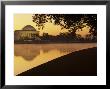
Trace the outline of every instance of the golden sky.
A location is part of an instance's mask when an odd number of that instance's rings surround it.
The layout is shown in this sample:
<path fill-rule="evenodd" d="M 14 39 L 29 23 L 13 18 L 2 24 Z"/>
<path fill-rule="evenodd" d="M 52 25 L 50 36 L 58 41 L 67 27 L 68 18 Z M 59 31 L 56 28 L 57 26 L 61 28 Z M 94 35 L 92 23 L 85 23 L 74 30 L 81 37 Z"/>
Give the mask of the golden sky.
<path fill-rule="evenodd" d="M 22 30 L 23 27 L 27 25 L 31 25 L 32 26 L 37 30 L 38 28 L 36 26 L 36 22 L 35 24 L 32 20 L 32 14 L 14 14 L 14 30 Z M 69 31 L 66 29 L 62 29 L 61 31 L 61 27 L 53 24 L 54 23 L 46 23 L 44 29 L 43 30 L 39 30 L 41 36 L 43 32 L 47 33 L 51 35 L 57 35 L 61 32 L 65 32 Z M 84 36 L 89 33 L 89 29 L 91 29 L 87 26 L 83 28 L 81 32 L 81 30 L 76 31 L 76 33 L 81 35 Z"/>

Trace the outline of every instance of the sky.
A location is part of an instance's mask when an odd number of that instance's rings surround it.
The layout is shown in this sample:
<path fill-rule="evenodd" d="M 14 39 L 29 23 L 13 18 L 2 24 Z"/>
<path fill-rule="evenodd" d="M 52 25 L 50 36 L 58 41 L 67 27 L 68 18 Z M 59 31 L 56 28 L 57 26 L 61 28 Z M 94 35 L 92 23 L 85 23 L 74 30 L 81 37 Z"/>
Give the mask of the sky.
<path fill-rule="evenodd" d="M 50 35 L 57 35 L 61 32 L 68 32 L 68 29 L 62 29 L 61 31 L 61 27 L 53 24 L 54 23 L 49 23 L 49 22 L 45 24 L 45 26 L 42 30 L 38 30 L 37 26 L 36 28 L 36 23 L 32 21 L 32 15 L 34 14 L 14 14 L 14 30 L 22 30 L 23 27 L 27 25 L 31 25 L 32 26 L 38 31 L 39 31 L 39 33 L 41 36 L 44 32 L 49 34 Z M 84 27 L 81 31 L 79 28 L 76 32 L 76 34 L 79 34 L 83 37 L 88 34 L 89 34 L 89 31 L 90 27 L 88 26 Z"/>

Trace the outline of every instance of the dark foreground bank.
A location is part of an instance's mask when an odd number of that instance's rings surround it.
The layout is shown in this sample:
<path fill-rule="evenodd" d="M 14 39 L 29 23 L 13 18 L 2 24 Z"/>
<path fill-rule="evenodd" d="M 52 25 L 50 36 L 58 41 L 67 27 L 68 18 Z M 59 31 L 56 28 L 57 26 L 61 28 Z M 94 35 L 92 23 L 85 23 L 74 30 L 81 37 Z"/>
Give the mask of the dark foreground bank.
<path fill-rule="evenodd" d="M 85 49 L 80 51 L 74 52 L 67 55 L 63 56 L 51 61 L 41 65 L 37 67 L 35 67 L 18 75 L 19 76 L 96 76 L 97 74 L 97 48 L 95 47 L 93 48 Z"/>

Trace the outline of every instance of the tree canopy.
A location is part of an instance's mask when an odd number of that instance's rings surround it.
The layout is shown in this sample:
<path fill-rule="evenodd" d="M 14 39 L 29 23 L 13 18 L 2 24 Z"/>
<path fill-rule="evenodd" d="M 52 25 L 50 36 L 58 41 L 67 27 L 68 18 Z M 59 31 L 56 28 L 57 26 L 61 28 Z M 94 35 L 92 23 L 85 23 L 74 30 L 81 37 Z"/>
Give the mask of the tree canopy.
<path fill-rule="evenodd" d="M 75 34 L 75 33 L 77 29 L 81 29 L 86 26 L 89 26 L 90 27 L 90 31 L 89 31 L 92 35 L 97 36 L 97 15 L 95 14 L 35 14 L 31 17 L 33 18 L 33 22 L 35 22 L 37 27 L 40 29 L 43 29 L 46 22 L 50 22 L 55 24 L 56 25 L 60 25 L 62 28 L 63 30 L 63 28 L 68 29 L 69 29 L 70 32 L 74 34 Z"/>

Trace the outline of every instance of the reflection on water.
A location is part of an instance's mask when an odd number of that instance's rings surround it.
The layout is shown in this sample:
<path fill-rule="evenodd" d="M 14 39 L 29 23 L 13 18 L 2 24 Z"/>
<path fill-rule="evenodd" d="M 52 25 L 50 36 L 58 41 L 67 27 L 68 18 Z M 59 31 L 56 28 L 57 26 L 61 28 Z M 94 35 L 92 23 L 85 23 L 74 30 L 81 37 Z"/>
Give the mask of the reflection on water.
<path fill-rule="evenodd" d="M 14 73 L 15 75 L 20 74 L 20 73 L 30 69 L 37 66 L 52 60 L 58 57 L 65 55 L 69 53 L 83 49 L 94 47 L 96 46 L 96 43 L 70 43 L 68 44 L 15 44 L 14 49 Z"/>

